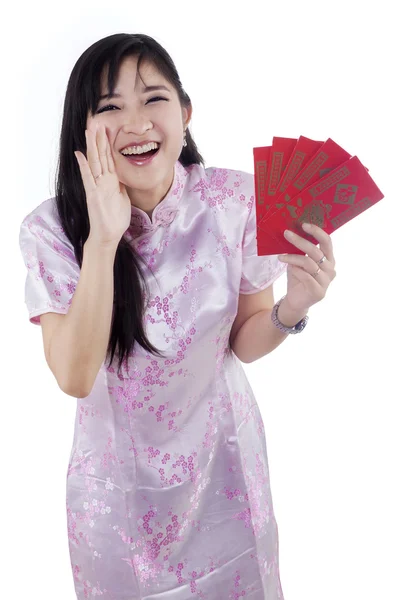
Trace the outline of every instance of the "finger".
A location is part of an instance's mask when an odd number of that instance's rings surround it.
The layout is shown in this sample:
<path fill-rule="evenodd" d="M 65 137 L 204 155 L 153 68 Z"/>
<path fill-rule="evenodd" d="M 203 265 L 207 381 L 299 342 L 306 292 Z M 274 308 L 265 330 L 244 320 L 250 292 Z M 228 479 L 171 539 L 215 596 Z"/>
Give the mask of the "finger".
<path fill-rule="evenodd" d="M 94 179 L 102 173 L 102 166 L 100 162 L 97 145 L 96 138 L 96 133 L 95 129 L 91 127 L 91 128 L 86 130 L 85 132 L 87 148 L 87 161 L 92 172 Z"/>
<path fill-rule="evenodd" d="M 114 160 L 112 156 L 110 143 L 108 138 L 107 131 L 106 133 L 106 151 L 108 167 L 108 171 L 111 173 L 115 173 L 115 167 Z"/>
<path fill-rule="evenodd" d="M 286 239 L 296 247 L 302 250 L 306 254 L 318 262 L 324 254 L 328 260 L 334 265 L 334 260 L 332 246 L 329 235 L 317 226 L 312 225 L 312 233 L 310 233 L 318 242 L 320 237 L 323 241 L 321 243 L 322 248 L 318 248 L 316 244 L 310 241 L 294 232 L 289 230 L 285 230 L 284 235 Z M 326 235 L 330 243 L 330 247 L 325 244 L 326 239 Z M 323 237 L 321 234 L 322 231 Z"/>
<path fill-rule="evenodd" d="M 314 260 L 310 256 L 306 256 L 293 254 L 286 255 L 278 255 L 279 260 L 286 263 L 291 265 L 296 266 L 311 274 L 314 273 L 318 270 L 318 266 Z"/>
<path fill-rule="evenodd" d="M 328 260 L 334 265 L 335 263 L 332 240 L 329 234 L 326 233 L 323 229 L 318 226 L 314 224 L 304 224 L 303 228 L 306 232 L 306 233 L 311 235 L 319 242 L 321 250 Z M 304 227 L 304 225 L 309 225 L 309 227 Z"/>
<path fill-rule="evenodd" d="M 104 174 L 108 173 L 108 169 L 107 146 L 107 138 L 104 125 L 99 124 L 98 126 L 96 139 L 98 151 L 99 158 L 102 170 L 101 172 Z"/>
<path fill-rule="evenodd" d="M 79 167 L 82 179 L 86 194 L 87 196 L 91 192 L 96 188 L 96 184 L 91 170 L 87 161 L 82 152 L 76 151 L 74 153 L 76 157 Z"/>
<path fill-rule="evenodd" d="M 293 245 L 301 250 L 306 254 L 311 255 L 315 254 L 315 249 L 316 245 L 293 231 L 289 230 L 284 230 L 284 237 Z"/>
<path fill-rule="evenodd" d="M 279 260 L 281 261 L 300 268 L 312 276 L 318 272 L 318 278 L 321 273 L 325 274 L 324 275 L 323 280 L 324 283 L 329 282 L 335 277 L 334 269 L 328 261 L 324 261 L 323 263 L 319 264 L 310 256 L 302 256 L 292 254 L 294 255 L 278 255 Z M 319 282 L 323 282 L 322 281 L 319 277 Z"/>

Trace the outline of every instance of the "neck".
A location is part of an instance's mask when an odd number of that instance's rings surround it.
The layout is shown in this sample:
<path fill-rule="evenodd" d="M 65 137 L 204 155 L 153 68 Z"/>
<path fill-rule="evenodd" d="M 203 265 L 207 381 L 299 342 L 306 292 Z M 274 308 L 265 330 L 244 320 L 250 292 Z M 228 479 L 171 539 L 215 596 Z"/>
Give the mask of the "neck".
<path fill-rule="evenodd" d="M 173 183 L 174 173 L 172 173 L 172 177 L 169 178 L 167 182 L 163 182 L 155 188 L 152 188 L 148 190 L 140 190 L 126 187 L 126 189 L 132 205 L 147 213 L 150 219 L 155 208 L 165 197 L 168 193 Z"/>

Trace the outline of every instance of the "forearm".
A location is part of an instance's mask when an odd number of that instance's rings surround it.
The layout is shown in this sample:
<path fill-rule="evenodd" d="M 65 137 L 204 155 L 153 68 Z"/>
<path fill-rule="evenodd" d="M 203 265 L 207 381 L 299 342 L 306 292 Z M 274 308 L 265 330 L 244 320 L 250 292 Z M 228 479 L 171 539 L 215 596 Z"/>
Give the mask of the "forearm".
<path fill-rule="evenodd" d="M 234 339 L 231 346 L 233 351 L 242 363 L 251 363 L 268 354 L 279 346 L 289 335 L 280 331 L 274 324 L 271 319 L 272 308 L 258 312 L 251 317 L 241 326 Z M 278 318 L 282 324 L 288 327 L 292 327 L 298 323 L 307 313 L 296 314 L 289 310 L 284 299 L 278 309 Z"/>
<path fill-rule="evenodd" d="M 51 360 L 57 365 L 58 378 L 60 386 L 67 394 L 84 397 L 89 394 L 102 363 L 106 355 L 109 339 L 113 305 L 113 270 L 116 248 L 106 248 L 86 242 L 84 249 L 82 266 L 79 279 L 69 311 L 63 321 L 53 335 L 51 340 L 50 351 Z"/>

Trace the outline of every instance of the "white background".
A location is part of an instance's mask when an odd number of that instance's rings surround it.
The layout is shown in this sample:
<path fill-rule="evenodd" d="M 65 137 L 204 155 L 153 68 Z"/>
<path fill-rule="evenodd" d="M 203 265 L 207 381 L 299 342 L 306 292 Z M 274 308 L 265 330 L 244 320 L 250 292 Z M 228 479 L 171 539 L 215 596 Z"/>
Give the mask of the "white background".
<path fill-rule="evenodd" d="M 54 176 L 64 93 L 71 69 L 82 52 L 96 40 L 116 32 L 147 33 L 164 45 L 175 61 L 194 108 L 191 131 L 208 165 L 253 171 L 252 147 L 271 144 L 272 136 L 332 138 L 365 164 L 386 198 L 332 235 L 337 263 L 337 277 L 324 300 L 310 310 L 310 323 L 301 335 L 291 336 L 271 354 L 245 367 L 259 403 L 265 424 L 274 507 L 279 529 L 281 582 L 286 600 L 396 600 L 400 599 L 399 438 L 399 262 L 398 253 L 399 193 L 399 47 L 395 5 L 391 0 L 369 1 L 235 2 L 112 2 L 94 1 L 37 2 L 8 6 L 8 17 L 2 16 L 1 49 L 1 82 L 2 180 L 1 203 L 2 328 L 1 511 L 3 549 L 1 595 L 6 600 L 71 600 L 75 598 L 68 551 L 65 506 L 66 469 L 72 442 L 75 400 L 61 392 L 45 362 L 40 328 L 29 324 L 24 299 L 25 268 L 18 247 L 19 225 L 25 215 L 54 193 Z M 274 285 L 276 300 L 286 292 L 285 275 Z"/>

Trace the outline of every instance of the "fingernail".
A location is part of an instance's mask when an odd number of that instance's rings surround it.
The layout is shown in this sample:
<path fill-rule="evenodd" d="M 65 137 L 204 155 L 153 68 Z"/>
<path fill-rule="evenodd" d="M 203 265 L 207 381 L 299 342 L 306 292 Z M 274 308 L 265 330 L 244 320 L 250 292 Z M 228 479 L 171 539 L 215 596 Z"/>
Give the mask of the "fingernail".
<path fill-rule="evenodd" d="M 309 231 L 311 230 L 311 224 L 307 223 L 303 223 L 302 226 L 304 230 Z"/>

